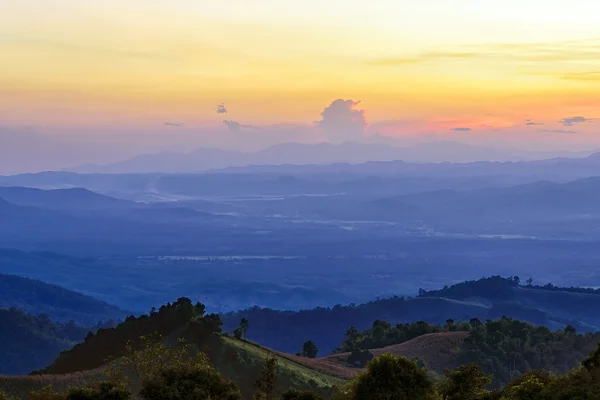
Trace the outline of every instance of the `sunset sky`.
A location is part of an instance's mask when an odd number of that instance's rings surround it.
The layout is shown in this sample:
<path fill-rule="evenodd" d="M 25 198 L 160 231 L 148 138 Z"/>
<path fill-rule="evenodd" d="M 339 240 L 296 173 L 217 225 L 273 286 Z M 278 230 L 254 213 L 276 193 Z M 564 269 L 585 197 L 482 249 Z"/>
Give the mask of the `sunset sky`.
<path fill-rule="evenodd" d="M 0 125 L 6 127 L 32 127 L 51 134 L 83 135 L 128 133 L 166 135 L 180 128 L 188 133 L 227 130 L 245 131 L 245 139 L 277 127 L 312 126 L 326 118 L 320 114 L 336 99 L 348 100 L 346 110 L 331 110 L 330 124 L 353 128 L 352 109 L 365 111 L 355 127 L 367 136 L 376 133 L 392 136 L 444 134 L 448 137 L 507 139 L 526 146 L 549 140 L 558 145 L 580 147 L 600 143 L 596 117 L 600 117 L 600 2 L 585 0 L 416 0 L 300 0 L 106 0 L 100 1 L 64 0 L 21 0 L 0 2 Z M 218 115 L 214 109 L 223 100 L 229 112 Z M 338 130 L 335 139 L 344 139 Z"/>

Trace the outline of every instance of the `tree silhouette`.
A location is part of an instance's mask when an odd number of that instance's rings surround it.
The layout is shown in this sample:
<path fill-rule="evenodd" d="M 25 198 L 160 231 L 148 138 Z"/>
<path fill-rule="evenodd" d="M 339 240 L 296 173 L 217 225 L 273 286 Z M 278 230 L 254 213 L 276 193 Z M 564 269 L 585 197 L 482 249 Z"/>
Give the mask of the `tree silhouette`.
<path fill-rule="evenodd" d="M 354 393 L 353 400 L 359 400 L 387 399 L 392 400 L 424 400 L 430 398 L 433 391 L 433 385 L 428 376 L 425 370 L 420 368 L 413 362 L 403 357 L 395 357 L 389 354 L 385 354 L 376 358 L 370 362 L 365 373 L 358 376 L 355 381 L 353 391 Z"/>
<path fill-rule="evenodd" d="M 241 330 L 242 334 L 242 338 L 246 339 L 246 335 L 247 331 L 250 327 L 249 322 L 247 318 L 242 318 L 240 321 L 239 327 L 237 327 Z"/>
<path fill-rule="evenodd" d="M 311 340 L 309 340 L 303 344 L 302 352 L 302 356 L 304 357 L 311 358 L 316 358 L 316 357 L 318 353 L 318 349 L 315 343 Z"/>

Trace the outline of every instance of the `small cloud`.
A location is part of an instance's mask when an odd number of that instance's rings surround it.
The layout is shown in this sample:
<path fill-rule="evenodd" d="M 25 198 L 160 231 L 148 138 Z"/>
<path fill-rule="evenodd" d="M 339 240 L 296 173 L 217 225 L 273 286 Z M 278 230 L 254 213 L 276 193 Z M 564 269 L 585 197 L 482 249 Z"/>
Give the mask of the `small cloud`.
<path fill-rule="evenodd" d="M 450 128 L 449 130 L 455 131 L 458 132 L 467 132 L 472 130 L 471 128 L 465 127 L 457 127 L 455 128 Z"/>
<path fill-rule="evenodd" d="M 564 125 L 565 126 L 573 126 L 579 123 L 588 122 L 592 120 L 592 119 L 587 118 L 580 116 L 573 116 L 575 117 L 570 117 L 564 118 L 558 122 Z"/>
<path fill-rule="evenodd" d="M 530 119 L 527 119 L 524 121 L 525 125 L 532 126 L 539 125 L 543 125 L 543 123 L 539 123 L 535 122 L 534 121 Z"/>
<path fill-rule="evenodd" d="M 485 115 L 487 116 L 492 116 L 493 114 L 492 113 L 488 113 L 488 114 Z"/>
<path fill-rule="evenodd" d="M 566 134 L 574 134 L 578 133 L 576 131 L 564 130 L 556 129 L 558 130 L 551 130 L 545 129 L 547 130 L 539 130 L 539 132 L 551 133 Z"/>
<path fill-rule="evenodd" d="M 228 120 L 224 120 L 223 122 L 227 127 L 229 130 L 234 131 L 238 131 L 243 128 L 252 129 L 257 128 L 253 125 L 241 124 L 235 121 Z"/>
<path fill-rule="evenodd" d="M 164 125 L 171 127 L 181 127 L 185 125 L 181 123 L 174 123 L 168 122 L 164 122 Z"/>
<path fill-rule="evenodd" d="M 225 103 L 221 103 L 221 104 L 217 106 L 216 112 L 219 114 L 222 114 L 227 113 L 227 110 L 224 104 Z"/>

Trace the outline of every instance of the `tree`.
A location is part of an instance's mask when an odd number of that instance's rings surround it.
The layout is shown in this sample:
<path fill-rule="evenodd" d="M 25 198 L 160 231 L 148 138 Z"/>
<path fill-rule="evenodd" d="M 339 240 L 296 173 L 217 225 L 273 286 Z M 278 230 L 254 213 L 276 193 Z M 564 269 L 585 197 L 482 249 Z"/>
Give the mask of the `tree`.
<path fill-rule="evenodd" d="M 539 371 L 541 372 L 529 372 L 522 375 L 507 385 L 502 392 L 502 400 L 542 400 L 547 398 L 544 393 L 553 379 L 549 373 Z"/>
<path fill-rule="evenodd" d="M 477 364 L 470 364 L 461 366 L 453 370 L 448 370 L 444 371 L 444 378 L 438 382 L 438 390 L 444 400 L 476 400 L 486 392 L 486 386 L 490 384 L 493 377 L 482 372 Z"/>
<path fill-rule="evenodd" d="M 469 321 L 470 326 L 474 328 L 482 325 L 482 322 L 477 318 L 471 318 Z"/>
<path fill-rule="evenodd" d="M 239 327 L 237 327 L 241 330 L 242 334 L 242 338 L 246 339 L 246 335 L 247 331 L 249 328 L 250 327 L 249 322 L 247 318 L 242 318 L 240 321 Z"/>
<path fill-rule="evenodd" d="M 29 400 L 64 400 L 65 396 L 60 394 L 54 390 L 52 386 L 48 385 L 36 391 L 32 391 L 29 396 Z M 0 400 L 3 400 L 2 396 L 0 396 Z"/>
<path fill-rule="evenodd" d="M 353 400 L 423 400 L 431 398 L 433 394 L 433 385 L 425 371 L 417 366 L 415 363 L 403 357 L 395 357 L 389 354 L 384 354 L 371 361 L 367 367 L 367 371 L 359 375 L 354 381 L 353 388 Z"/>
<path fill-rule="evenodd" d="M 241 328 L 239 327 L 238 327 L 234 329 L 233 333 L 235 338 L 239 340 L 241 340 L 243 336 L 243 332 Z"/>
<path fill-rule="evenodd" d="M 587 371 L 592 371 L 592 370 L 600 368 L 600 344 L 598 344 L 597 348 L 581 362 L 581 366 Z"/>
<path fill-rule="evenodd" d="M 254 397 L 255 400 L 271 400 L 274 398 L 276 387 L 276 366 L 279 360 L 273 355 L 269 355 L 266 359 L 263 368 L 262 374 L 260 378 L 256 381 L 255 385 L 257 392 Z"/>
<path fill-rule="evenodd" d="M 303 391 L 292 389 L 284 392 L 281 398 L 283 400 L 322 400 L 322 397 L 310 391 Z"/>
<path fill-rule="evenodd" d="M 526 280 L 527 287 L 532 287 L 533 285 L 533 280 L 531 277 Z"/>
<path fill-rule="evenodd" d="M 129 400 L 132 396 L 125 386 L 116 384 L 111 382 L 101 382 L 93 385 L 81 388 L 74 388 L 70 389 L 66 397 L 66 400 Z"/>
<path fill-rule="evenodd" d="M 151 336 L 142 336 L 140 339 L 141 346 L 137 349 L 130 341 L 126 347 L 126 353 L 122 358 L 109 366 L 105 372 L 110 381 L 114 383 L 125 383 L 128 379 L 125 369 L 130 368 L 142 382 L 153 379 L 163 371 L 166 367 L 181 368 L 193 366 L 204 366 L 208 365 L 208 358 L 204 353 L 198 352 L 190 345 L 186 343 L 184 339 L 178 339 L 178 346 L 168 346 L 160 342 L 163 338 L 158 335 Z"/>
<path fill-rule="evenodd" d="M 311 340 L 309 340 L 303 344 L 302 352 L 302 356 L 304 357 L 311 358 L 316 358 L 316 357 L 318 353 L 318 349 L 315 343 Z"/>
<path fill-rule="evenodd" d="M 347 360 L 349 364 L 353 366 L 362 368 L 366 367 L 369 362 L 374 358 L 373 354 L 368 350 L 362 350 L 355 348 L 351 353 Z"/>
<path fill-rule="evenodd" d="M 573 326 L 569 324 L 564 328 L 564 332 L 567 334 L 576 334 L 577 332 L 576 328 Z"/>
<path fill-rule="evenodd" d="M 222 375 L 212 368 L 208 366 L 191 366 L 182 368 L 172 367 L 167 368 L 160 371 L 159 375 L 154 377 L 144 383 L 140 392 L 140 397 L 145 400 L 171 400 L 175 399 L 190 400 L 240 400 L 242 397 L 238 387 L 235 383 L 225 379 Z"/>

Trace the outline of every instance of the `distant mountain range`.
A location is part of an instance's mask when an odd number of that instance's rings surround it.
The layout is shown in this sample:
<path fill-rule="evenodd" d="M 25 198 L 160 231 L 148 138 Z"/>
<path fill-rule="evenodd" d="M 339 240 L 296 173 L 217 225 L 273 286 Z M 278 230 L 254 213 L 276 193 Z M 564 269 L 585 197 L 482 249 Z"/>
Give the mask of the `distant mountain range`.
<path fill-rule="evenodd" d="M 326 143 L 312 144 L 288 143 L 272 146 L 263 150 L 248 153 L 207 148 L 198 149 L 188 153 L 167 152 L 141 155 L 119 162 L 106 165 L 89 164 L 67 169 L 69 171 L 83 173 L 194 173 L 231 167 L 242 167 L 254 165 L 306 165 L 311 164 L 322 165 L 340 163 L 356 164 L 370 162 L 401 161 L 418 163 L 461 162 L 473 162 L 482 160 L 497 161 L 530 161 L 560 156 L 569 157 L 584 157 L 592 152 L 564 152 L 560 153 L 540 152 L 526 152 L 509 149 L 494 149 L 447 141 L 438 142 L 421 143 L 405 147 L 398 147 L 382 144 L 347 142 L 337 145 Z"/>

